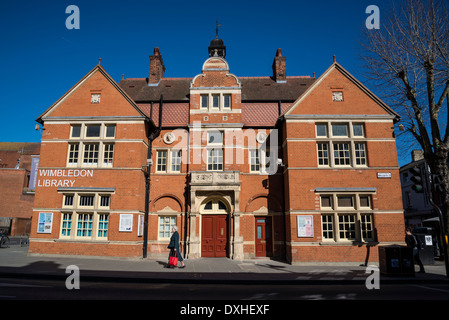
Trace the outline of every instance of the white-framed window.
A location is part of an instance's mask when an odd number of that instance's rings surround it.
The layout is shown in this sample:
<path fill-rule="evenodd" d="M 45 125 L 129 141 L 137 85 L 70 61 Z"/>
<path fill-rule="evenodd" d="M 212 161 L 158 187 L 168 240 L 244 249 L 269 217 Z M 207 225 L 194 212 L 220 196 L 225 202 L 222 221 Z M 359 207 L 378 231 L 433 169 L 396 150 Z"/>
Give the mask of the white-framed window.
<path fill-rule="evenodd" d="M 215 109 L 219 109 L 220 107 L 220 94 L 212 94 L 212 108 Z"/>
<path fill-rule="evenodd" d="M 340 122 L 316 122 L 317 158 L 318 167 L 364 167 L 368 166 L 367 155 L 367 147 L 364 127 L 364 123 Z"/>
<path fill-rule="evenodd" d="M 96 165 L 98 164 L 99 150 L 99 143 L 85 143 L 84 146 L 83 165 Z"/>
<path fill-rule="evenodd" d="M 259 154 L 259 150 L 257 149 L 252 149 L 254 150 L 250 150 L 250 172 L 260 172 L 260 165 Z"/>
<path fill-rule="evenodd" d="M 345 194 L 333 193 L 331 194 L 320 194 L 322 237 L 323 241 L 374 241 L 374 224 L 371 200 L 371 194 L 365 193 Z"/>
<path fill-rule="evenodd" d="M 112 143 L 105 143 L 104 145 L 103 160 L 103 164 L 108 166 L 112 166 L 113 165 L 114 151 L 114 144 Z"/>
<path fill-rule="evenodd" d="M 204 213 L 227 213 L 228 209 L 225 203 L 219 199 L 218 198 L 214 198 L 202 204 L 200 210 Z"/>
<path fill-rule="evenodd" d="M 333 153 L 334 163 L 335 166 L 349 166 L 351 162 L 350 151 L 350 143 L 333 143 L 333 147 L 334 151 Z"/>
<path fill-rule="evenodd" d="M 78 202 L 79 207 L 93 207 L 94 205 L 94 203 L 95 195 L 80 195 L 79 198 L 79 204 Z"/>
<path fill-rule="evenodd" d="M 204 94 L 200 95 L 200 105 L 201 109 L 208 109 L 209 107 L 209 95 L 207 94 Z"/>
<path fill-rule="evenodd" d="M 173 172 L 181 172 L 181 150 L 171 150 L 170 153 L 170 157 L 171 167 L 170 171 Z"/>
<path fill-rule="evenodd" d="M 82 237 L 87 238 L 85 237 L 91 238 L 92 236 L 93 220 L 93 213 L 78 213 L 77 218 L 77 227 L 76 236 L 78 237 Z"/>
<path fill-rule="evenodd" d="M 366 157 L 366 143 L 362 142 L 356 142 L 354 143 L 355 153 L 355 157 L 356 165 L 361 166 L 365 166 L 367 162 Z"/>
<path fill-rule="evenodd" d="M 207 144 L 210 145 L 222 145 L 223 143 L 223 133 L 222 131 L 210 130 L 212 131 L 207 131 Z"/>
<path fill-rule="evenodd" d="M 163 240 L 168 239 L 170 238 L 172 233 L 171 230 L 174 225 L 176 225 L 176 216 L 159 216 L 159 227 L 158 238 Z"/>
<path fill-rule="evenodd" d="M 70 143 L 69 145 L 68 164 L 70 166 L 75 166 L 78 164 L 79 154 L 79 143 L 74 143 L 76 144 Z"/>
<path fill-rule="evenodd" d="M 63 207 L 73 207 L 74 205 L 74 194 L 67 194 L 63 196 Z"/>
<path fill-rule="evenodd" d="M 215 130 L 208 130 L 207 133 L 207 171 L 223 171 L 223 142 L 224 138 L 223 135 L 223 131 Z"/>
<path fill-rule="evenodd" d="M 101 124 L 90 124 L 85 126 L 85 138 L 100 138 L 101 128 Z"/>
<path fill-rule="evenodd" d="M 113 141 L 115 139 L 116 129 L 116 125 L 107 123 L 105 124 L 72 124 L 70 131 L 70 139 L 68 145 L 67 166 L 74 167 L 109 167 L 113 166 L 114 151 L 115 145 Z"/>
<path fill-rule="evenodd" d="M 77 125 L 71 125 L 71 129 L 70 136 L 72 138 L 80 138 L 81 136 L 81 125 L 79 124 L 75 124 Z"/>
<path fill-rule="evenodd" d="M 207 166 L 207 170 L 210 171 L 222 171 L 223 169 L 223 149 L 219 148 L 212 148 L 207 150 L 208 155 L 207 160 L 208 158 Z"/>
<path fill-rule="evenodd" d="M 101 195 L 99 196 L 100 198 L 99 207 L 108 208 L 109 208 L 110 204 L 110 195 Z"/>
<path fill-rule="evenodd" d="M 108 139 L 115 138 L 116 125 L 114 124 L 108 124 L 106 125 L 105 126 L 105 138 Z"/>
<path fill-rule="evenodd" d="M 111 194 L 89 193 L 71 193 L 69 194 L 63 194 L 63 211 L 61 214 L 60 239 L 85 240 L 108 240 L 110 200 Z"/>
<path fill-rule="evenodd" d="M 109 221 L 109 214 L 105 213 L 100 213 L 102 214 L 98 214 L 98 230 L 97 237 L 100 238 L 106 238 L 108 237 Z"/>
<path fill-rule="evenodd" d="M 322 143 L 317 143 L 318 153 L 318 165 L 321 166 L 329 166 L 329 144 L 326 142 Z"/>
<path fill-rule="evenodd" d="M 232 107 L 232 95 L 230 94 L 224 94 L 223 97 L 224 101 L 223 108 L 226 109 L 231 109 Z"/>
<path fill-rule="evenodd" d="M 72 226 L 72 213 L 62 213 L 61 233 L 61 237 L 69 237 L 71 236 Z"/>
<path fill-rule="evenodd" d="M 156 172 L 166 172 L 167 170 L 167 150 L 158 150 L 157 153 L 157 159 Z"/>
<path fill-rule="evenodd" d="M 181 171 L 182 155 L 182 151 L 179 149 L 172 150 L 168 149 L 161 150 L 157 150 L 156 155 L 157 153 L 156 160 L 156 173 L 180 173 Z"/>
<path fill-rule="evenodd" d="M 208 93 L 200 94 L 200 110 L 204 111 L 223 112 L 230 111 L 232 108 L 232 93 L 224 93 L 212 92 Z"/>
<path fill-rule="evenodd" d="M 268 174 L 270 171 L 270 167 L 272 159 L 274 156 L 270 150 L 271 149 L 265 148 L 261 148 L 257 149 L 251 149 L 249 150 L 249 154 L 250 172 L 255 173 Z"/>

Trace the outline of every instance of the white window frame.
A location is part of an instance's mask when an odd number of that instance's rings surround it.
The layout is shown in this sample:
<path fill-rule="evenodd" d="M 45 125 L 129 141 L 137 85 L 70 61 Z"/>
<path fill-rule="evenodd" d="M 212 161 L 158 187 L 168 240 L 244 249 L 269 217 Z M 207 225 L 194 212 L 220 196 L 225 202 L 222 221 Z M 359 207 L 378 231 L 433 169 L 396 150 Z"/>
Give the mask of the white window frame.
<path fill-rule="evenodd" d="M 342 193 L 336 192 L 334 193 L 323 193 L 319 194 L 320 199 L 322 242 L 349 242 L 353 241 L 360 242 L 370 242 L 374 241 L 374 212 L 372 206 L 372 200 L 373 192 Z M 351 238 L 341 237 L 340 222 L 340 217 L 344 216 L 354 216 L 355 234 L 355 239 Z M 352 197 L 353 206 L 338 206 L 338 197 Z M 326 224 L 328 227 L 331 223 L 326 220 L 332 220 L 332 228 L 333 238 L 326 238 L 326 233 L 329 233 L 329 228 L 325 229 L 323 225 Z M 322 197 L 330 197 L 331 207 L 322 207 Z M 369 207 L 362 207 L 360 204 L 360 197 L 368 197 Z M 371 237 L 364 238 L 363 232 L 371 234 Z M 365 219 L 365 217 L 369 217 L 369 219 Z"/>
<path fill-rule="evenodd" d="M 70 240 L 91 241 L 104 241 L 108 240 L 110 223 L 111 193 L 86 192 L 74 193 L 64 193 L 61 214 L 61 218 L 59 236 L 60 239 Z M 79 228 L 79 223 L 84 223 L 79 219 L 85 215 L 89 215 L 92 214 L 92 221 L 87 221 L 87 223 L 91 223 L 93 225 L 85 229 L 83 225 L 81 230 Z M 88 206 L 81 205 L 82 198 L 83 196 L 92 197 L 92 205 L 86 205 Z M 73 196 L 73 206 L 68 206 L 64 204 L 68 196 Z M 109 201 L 107 206 L 101 206 L 101 197 L 109 197 Z M 78 235 L 78 231 L 83 231 L 82 230 L 91 230 L 91 235 L 89 236 Z M 70 225 L 70 229 L 67 225 L 68 219 L 64 218 L 71 214 Z M 106 236 L 100 236 L 98 232 L 106 230 Z M 107 217 L 107 220 L 101 220 L 100 217 Z M 69 234 L 64 234 L 64 231 L 69 231 Z M 107 229 L 104 228 L 104 224 L 107 224 Z M 101 224 L 103 224 L 103 228 L 99 228 Z"/>
<path fill-rule="evenodd" d="M 158 240 L 169 240 L 172 234 L 171 230 L 174 225 L 176 225 L 177 220 L 177 216 L 175 215 L 159 215 L 158 218 Z M 160 221 L 162 220 L 169 220 L 167 224 L 166 221 Z M 160 230 L 162 226 L 164 230 Z M 163 232 L 163 234 L 161 237 L 161 232 Z M 169 235 L 165 236 L 167 232 L 168 234 Z M 166 230 L 166 227 L 168 227 L 168 230 Z"/>
<path fill-rule="evenodd" d="M 160 149 L 156 149 L 156 168 L 155 172 L 158 173 L 166 174 L 175 173 L 181 173 L 182 171 L 182 149 L 172 149 L 162 148 Z M 161 169 L 158 167 L 164 164 L 159 164 L 160 158 L 161 160 L 163 159 L 158 156 L 162 153 L 165 153 L 165 169 Z M 173 166 L 179 166 L 179 170 L 175 170 Z M 179 158 L 178 156 L 174 156 L 174 153 L 178 153 L 179 151 Z"/>
<path fill-rule="evenodd" d="M 217 90 L 213 91 L 200 93 L 200 110 L 206 112 L 230 112 L 233 107 L 232 98 L 233 92 L 220 92 Z M 218 105 L 214 105 L 214 97 L 218 97 Z M 203 97 L 207 97 L 207 106 L 204 105 L 203 101 Z M 229 106 L 225 106 L 225 99 L 229 98 Z"/>
<path fill-rule="evenodd" d="M 315 127 L 317 158 L 317 166 L 324 168 L 348 168 L 353 167 L 360 168 L 364 168 L 368 167 L 368 159 L 367 140 L 365 136 L 365 124 L 357 121 L 318 121 L 315 123 Z M 337 157 L 335 155 L 336 147 L 341 145 L 348 145 L 349 147 L 348 154 L 349 152 L 349 163 L 344 162 L 343 164 L 340 163 L 336 164 Z M 320 159 L 325 159 L 325 157 L 320 157 L 321 150 L 319 150 L 319 145 L 328 143 L 328 164 L 320 164 Z M 347 135 L 333 135 L 333 125 L 346 125 Z M 318 126 L 325 125 L 326 127 L 326 136 L 318 136 Z M 354 126 L 361 125 L 362 129 L 362 136 L 354 136 Z M 362 144 L 364 145 L 364 150 L 360 151 L 355 148 Z M 341 158 L 346 160 L 346 157 Z M 357 163 L 358 159 L 360 163 Z"/>
<path fill-rule="evenodd" d="M 113 167 L 115 154 L 115 141 L 117 130 L 117 124 L 113 123 L 73 123 L 71 126 L 68 144 L 66 165 L 67 167 L 88 168 L 99 168 L 104 167 L 106 168 Z M 86 146 L 96 144 L 98 145 L 98 155 L 94 161 L 90 162 L 85 162 L 90 158 L 85 156 Z M 98 137 L 87 137 L 86 135 L 88 126 L 100 126 L 100 132 Z M 72 137 L 74 126 L 80 126 L 80 137 Z M 114 132 L 114 136 L 106 137 L 108 127 L 115 127 Z M 78 156 L 74 158 L 73 153 L 76 152 L 71 149 L 78 145 Z M 107 151 L 109 147 L 107 146 L 112 145 L 113 151 Z M 112 159 L 109 157 L 105 157 L 105 152 L 109 153 L 106 155 L 112 155 Z M 113 160 L 111 162 L 105 160 Z M 86 148 L 91 148 L 90 146 Z"/>

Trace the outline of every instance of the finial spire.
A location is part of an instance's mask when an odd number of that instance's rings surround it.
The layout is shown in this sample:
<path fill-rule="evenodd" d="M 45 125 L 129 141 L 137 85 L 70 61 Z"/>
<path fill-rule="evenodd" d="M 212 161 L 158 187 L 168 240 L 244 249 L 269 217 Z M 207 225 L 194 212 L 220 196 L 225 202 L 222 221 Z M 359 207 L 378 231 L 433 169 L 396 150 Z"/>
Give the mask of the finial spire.
<path fill-rule="evenodd" d="M 216 39 L 218 39 L 219 38 L 218 33 L 219 33 L 219 29 L 218 28 L 222 25 L 218 23 L 218 20 L 216 20 Z"/>

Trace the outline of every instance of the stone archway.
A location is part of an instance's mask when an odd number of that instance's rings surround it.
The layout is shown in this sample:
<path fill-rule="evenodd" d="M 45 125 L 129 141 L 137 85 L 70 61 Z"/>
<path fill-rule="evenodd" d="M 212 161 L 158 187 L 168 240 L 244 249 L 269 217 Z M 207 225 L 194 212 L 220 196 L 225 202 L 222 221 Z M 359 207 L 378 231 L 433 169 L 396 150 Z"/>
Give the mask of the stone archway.
<path fill-rule="evenodd" d="M 202 207 L 206 204 L 208 199 L 221 199 L 227 208 L 228 224 L 228 257 L 239 260 L 243 260 L 243 239 L 240 235 L 240 219 L 239 200 L 240 190 L 239 173 L 236 171 L 212 172 L 203 172 L 191 172 L 190 191 L 190 205 L 191 211 L 189 214 L 189 220 L 188 253 L 188 258 L 197 258 L 201 257 L 201 219 L 204 212 Z"/>

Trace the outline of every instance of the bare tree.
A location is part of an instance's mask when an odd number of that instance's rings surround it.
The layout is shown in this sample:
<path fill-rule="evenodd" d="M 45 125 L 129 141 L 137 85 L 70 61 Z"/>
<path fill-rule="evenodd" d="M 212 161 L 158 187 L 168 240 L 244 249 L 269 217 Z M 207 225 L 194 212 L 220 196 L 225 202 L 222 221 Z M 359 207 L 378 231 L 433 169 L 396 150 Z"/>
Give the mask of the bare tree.
<path fill-rule="evenodd" d="M 402 117 L 401 122 L 405 129 L 398 138 L 405 139 L 412 137 L 420 146 L 424 153 L 424 157 L 429 166 L 432 173 L 441 175 L 443 181 L 441 197 L 443 215 L 445 219 L 446 230 L 448 230 L 449 212 L 449 173 L 448 168 L 449 146 L 449 132 L 448 127 L 449 111 L 449 0 L 402 0 L 395 1 L 390 14 L 382 13 L 380 29 L 365 30 L 363 41 L 363 57 L 369 79 L 374 81 L 385 101 Z M 409 138 L 408 143 L 413 143 Z"/>

